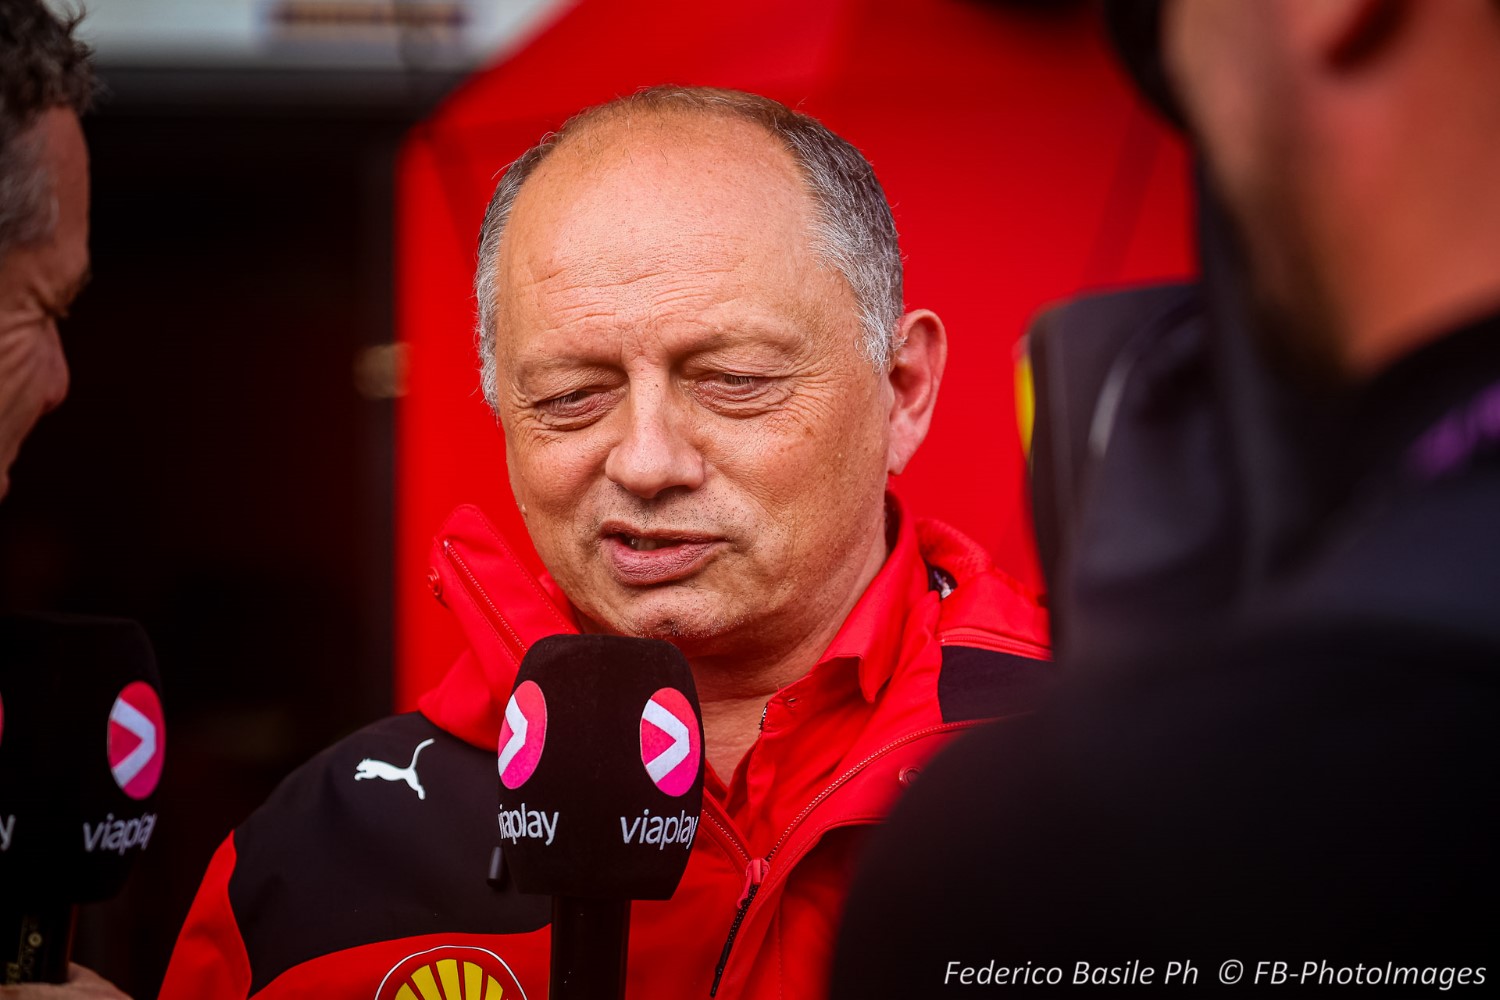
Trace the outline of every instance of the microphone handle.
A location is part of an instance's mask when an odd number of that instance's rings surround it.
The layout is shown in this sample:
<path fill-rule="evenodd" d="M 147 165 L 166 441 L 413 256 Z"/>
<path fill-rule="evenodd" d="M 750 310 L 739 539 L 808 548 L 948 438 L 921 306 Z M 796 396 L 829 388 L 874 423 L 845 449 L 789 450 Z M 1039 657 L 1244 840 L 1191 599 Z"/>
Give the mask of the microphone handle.
<path fill-rule="evenodd" d="M 4 963 L 0 970 L 0 984 L 8 985 L 31 982 L 46 983 L 62 983 L 66 981 L 73 941 L 77 907 L 69 903 L 23 909 L 6 907 L 0 914 L 0 960 Z"/>
<path fill-rule="evenodd" d="M 551 938 L 549 1000 L 624 1000 L 631 901 L 627 900 L 554 896 Z"/>

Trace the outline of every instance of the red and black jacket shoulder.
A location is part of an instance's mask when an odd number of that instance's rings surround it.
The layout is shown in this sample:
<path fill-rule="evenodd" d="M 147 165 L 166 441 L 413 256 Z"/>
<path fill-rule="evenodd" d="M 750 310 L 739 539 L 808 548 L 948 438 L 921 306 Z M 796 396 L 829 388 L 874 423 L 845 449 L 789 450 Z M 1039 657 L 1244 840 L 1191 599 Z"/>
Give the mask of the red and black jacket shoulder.
<path fill-rule="evenodd" d="M 234 834 L 236 861 L 227 892 L 250 965 L 251 995 L 299 964 L 362 945 L 434 934 L 514 934 L 535 931 L 550 921 L 550 900 L 497 889 L 488 879 L 496 846 L 492 797 L 474 793 L 497 783 L 494 755 L 440 730 L 419 713 L 391 717 L 358 732 L 318 755 L 288 778 Z"/>

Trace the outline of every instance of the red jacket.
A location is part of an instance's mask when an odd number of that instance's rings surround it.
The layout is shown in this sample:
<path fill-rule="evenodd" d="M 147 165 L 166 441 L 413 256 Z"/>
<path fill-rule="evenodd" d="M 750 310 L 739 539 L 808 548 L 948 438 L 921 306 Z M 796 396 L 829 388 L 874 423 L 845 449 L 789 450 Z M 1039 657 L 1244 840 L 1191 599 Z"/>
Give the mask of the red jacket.
<path fill-rule="evenodd" d="M 547 994 L 549 901 L 485 881 L 495 846 L 496 744 L 516 665 L 531 640 L 575 627 L 552 581 L 530 576 L 478 510 L 459 508 L 434 544 L 434 591 L 459 619 L 471 646 L 415 713 L 379 722 L 329 749 L 292 775 L 216 853 L 173 953 L 163 998 L 308 996 L 390 1000 L 485 1000 Z M 841 906 L 862 839 L 931 756 L 960 730 L 1019 711 L 1045 659 L 1043 612 L 969 540 L 941 523 L 899 517 L 892 553 L 814 669 L 770 700 L 757 742 L 727 782 L 709 774 L 702 820 L 684 879 L 671 901 L 633 904 L 628 991 L 632 997 L 709 997 L 752 998 L 821 995 Z"/>

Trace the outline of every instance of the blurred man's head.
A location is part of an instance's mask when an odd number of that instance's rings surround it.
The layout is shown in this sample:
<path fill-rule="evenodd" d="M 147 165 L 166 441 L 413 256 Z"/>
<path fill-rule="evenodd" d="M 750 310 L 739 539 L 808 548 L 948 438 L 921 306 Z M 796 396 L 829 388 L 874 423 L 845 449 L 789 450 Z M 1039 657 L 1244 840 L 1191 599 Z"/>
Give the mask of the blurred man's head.
<path fill-rule="evenodd" d="M 78 118 L 90 101 L 93 86 L 87 48 L 71 37 L 73 24 L 58 21 L 39 0 L 0 0 L 0 497 L 9 489 L 9 469 L 24 439 L 41 415 L 61 402 L 67 391 L 68 373 L 56 328 L 88 274 L 88 174 L 87 153 Z"/>
<path fill-rule="evenodd" d="M 1258 292 L 1271 310 L 1270 323 L 1305 360 L 1358 378 L 1370 375 L 1469 314 L 1500 304 L 1500 11 L 1498 0 L 1163 0 L 1160 6 L 1162 55 L 1174 98 L 1205 154 L 1213 177 L 1242 233 Z"/>
<path fill-rule="evenodd" d="M 498 187 L 483 229 L 478 286 L 485 393 L 504 428 L 512 487 L 542 559 L 592 629 L 672 638 L 691 655 L 773 659 L 798 642 L 829 639 L 885 558 L 884 491 L 887 476 L 901 471 L 925 436 L 945 354 L 942 326 L 929 311 L 902 314 L 901 263 L 889 207 L 869 165 L 855 149 L 814 121 L 762 98 L 722 91 L 657 89 L 587 112 L 513 164 Z"/>

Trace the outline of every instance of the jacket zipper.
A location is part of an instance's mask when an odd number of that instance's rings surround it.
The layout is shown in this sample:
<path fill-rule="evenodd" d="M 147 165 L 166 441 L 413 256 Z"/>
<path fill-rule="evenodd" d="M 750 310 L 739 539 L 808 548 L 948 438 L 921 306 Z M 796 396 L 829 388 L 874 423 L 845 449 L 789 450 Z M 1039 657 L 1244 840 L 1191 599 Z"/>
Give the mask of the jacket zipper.
<path fill-rule="evenodd" d="M 746 868 L 746 883 L 737 905 L 737 909 L 716 967 L 709 995 L 715 997 L 740 927 L 754 898 L 758 893 L 769 867 L 769 861 L 765 859 L 751 859 Z"/>
<path fill-rule="evenodd" d="M 709 996 L 715 997 L 731 954 L 737 935 L 751 904 L 769 875 L 771 860 L 785 845 L 791 835 L 813 810 L 834 792 L 875 761 L 903 745 L 934 734 L 971 728 L 984 724 L 984 720 L 941 724 L 911 733 L 876 750 L 843 772 L 810 801 L 806 807 L 795 817 L 763 858 L 750 858 L 747 852 L 721 823 L 711 816 L 709 820 L 721 829 L 748 859 L 745 885 L 716 968 Z"/>
<path fill-rule="evenodd" d="M 514 661 L 519 664 L 526 651 L 526 646 L 481 585 L 473 572 L 446 537 L 442 542 L 443 553 L 457 571 L 469 597 L 486 617 L 493 630 Z"/>

